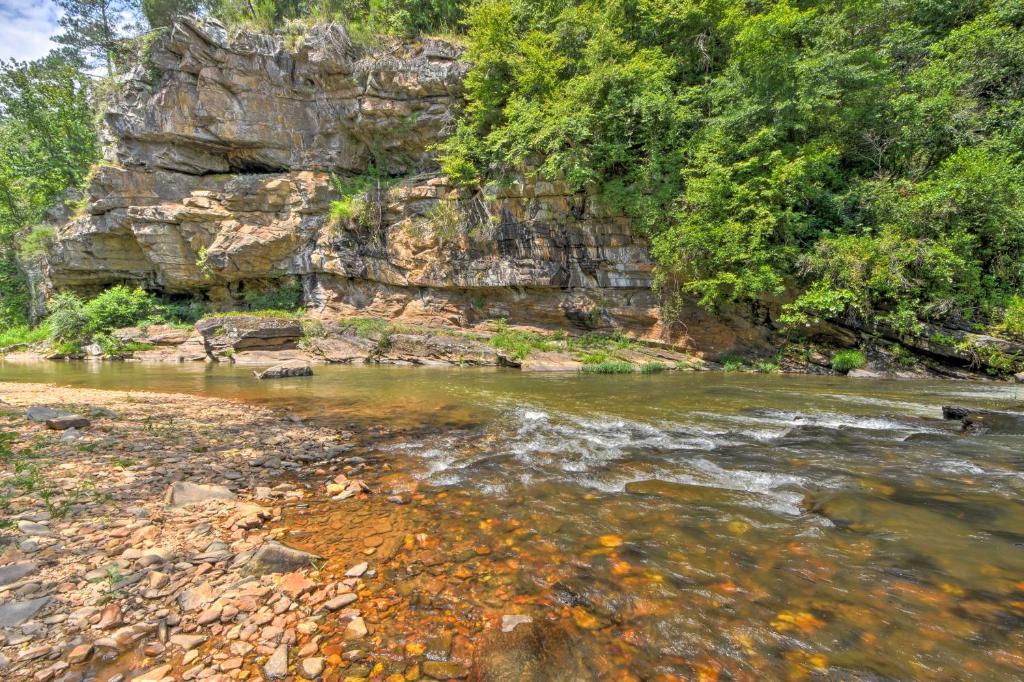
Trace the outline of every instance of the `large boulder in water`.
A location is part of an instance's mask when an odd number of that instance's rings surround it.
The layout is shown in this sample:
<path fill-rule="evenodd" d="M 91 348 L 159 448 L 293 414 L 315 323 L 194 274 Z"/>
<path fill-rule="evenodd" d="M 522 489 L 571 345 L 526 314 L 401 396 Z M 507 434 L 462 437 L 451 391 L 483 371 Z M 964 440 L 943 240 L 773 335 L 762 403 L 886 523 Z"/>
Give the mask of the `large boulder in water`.
<path fill-rule="evenodd" d="M 266 379 L 276 379 L 280 378 L 312 376 L 313 372 L 312 368 L 308 362 L 301 360 L 294 360 L 285 362 L 262 371 L 253 371 L 256 378 L 261 380 Z"/>

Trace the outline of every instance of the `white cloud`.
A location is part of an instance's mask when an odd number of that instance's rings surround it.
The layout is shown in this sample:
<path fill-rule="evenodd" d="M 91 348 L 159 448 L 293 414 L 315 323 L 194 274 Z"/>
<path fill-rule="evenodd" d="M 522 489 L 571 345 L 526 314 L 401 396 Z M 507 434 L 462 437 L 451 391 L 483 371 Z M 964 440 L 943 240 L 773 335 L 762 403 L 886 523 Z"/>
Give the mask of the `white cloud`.
<path fill-rule="evenodd" d="M 57 30 L 58 9 L 48 0 L 0 0 L 0 58 L 26 60 L 35 59 L 43 56 L 56 46 L 49 39 Z"/>

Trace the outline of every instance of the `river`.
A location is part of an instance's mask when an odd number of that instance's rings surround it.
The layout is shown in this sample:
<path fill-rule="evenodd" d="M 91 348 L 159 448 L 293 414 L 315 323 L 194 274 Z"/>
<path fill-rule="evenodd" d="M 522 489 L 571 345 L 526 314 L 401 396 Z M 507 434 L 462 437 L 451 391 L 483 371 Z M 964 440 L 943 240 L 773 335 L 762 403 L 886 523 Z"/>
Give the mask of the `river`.
<path fill-rule="evenodd" d="M 405 602 L 389 627 L 398 631 L 444 629 L 450 648 L 471 648 L 488 616 L 518 613 L 555 630 L 539 657 L 509 665 L 548 665 L 545 679 L 668 679 L 1019 680 L 1024 673 L 1024 436 L 959 433 L 959 423 L 940 420 L 943 403 L 1013 410 L 1024 400 L 1016 386 L 1001 383 L 859 380 L 840 377 L 699 373 L 622 376 L 534 374 L 502 370 L 322 366 L 313 378 L 257 382 L 245 368 L 121 363 L 0 364 L 2 380 L 45 382 L 104 389 L 186 392 L 269 405 L 357 433 L 359 455 L 388 464 L 387 485 L 420 493 L 424 503 L 395 508 L 403 527 L 432 540 L 438 559 L 393 577 Z M 288 510 L 288 524 L 298 542 L 327 555 L 342 539 L 332 536 L 331 516 L 341 503 L 327 499 Z"/>

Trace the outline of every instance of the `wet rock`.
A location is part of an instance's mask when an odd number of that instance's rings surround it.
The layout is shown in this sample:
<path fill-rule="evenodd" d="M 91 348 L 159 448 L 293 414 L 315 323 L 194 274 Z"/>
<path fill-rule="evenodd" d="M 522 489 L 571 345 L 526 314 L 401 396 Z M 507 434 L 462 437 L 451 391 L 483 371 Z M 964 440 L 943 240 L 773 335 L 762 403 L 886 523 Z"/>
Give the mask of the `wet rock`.
<path fill-rule="evenodd" d="M 455 662 L 432 661 L 428 660 L 422 664 L 422 669 L 424 673 L 433 678 L 440 680 L 461 679 L 469 676 L 469 672 L 462 664 Z"/>
<path fill-rule="evenodd" d="M 357 595 L 353 593 L 345 593 L 334 598 L 328 601 L 324 604 L 324 608 L 330 611 L 336 611 L 357 601 Z"/>
<path fill-rule="evenodd" d="M 276 679 L 284 677 L 288 671 L 288 644 L 280 644 L 265 664 L 263 669 L 266 676 L 271 679 Z"/>
<path fill-rule="evenodd" d="M 307 679 L 312 680 L 318 679 L 323 672 L 324 668 L 324 659 L 319 657 L 311 657 L 303 660 L 300 665 L 300 672 L 301 676 Z"/>
<path fill-rule="evenodd" d="M 365 561 L 352 567 L 346 571 L 345 576 L 347 577 L 356 578 L 360 577 L 368 571 L 368 565 Z"/>
<path fill-rule="evenodd" d="M 13 627 L 21 625 L 33 617 L 50 602 L 51 597 L 42 597 L 23 601 L 14 601 L 0 604 L 0 627 Z"/>
<path fill-rule="evenodd" d="M 93 644 L 89 643 L 83 643 L 73 648 L 69 653 L 67 659 L 70 664 L 77 664 L 85 661 L 92 655 L 94 648 Z"/>
<path fill-rule="evenodd" d="M 251 575 L 258 575 L 291 571 L 309 567 L 323 557 L 286 546 L 275 541 L 268 541 L 261 546 L 244 567 L 244 573 Z"/>
<path fill-rule="evenodd" d="M 1020 413 L 985 410 L 952 405 L 942 406 L 943 418 L 949 420 L 960 420 L 964 430 L 979 433 L 988 433 L 1008 435 L 1024 435 L 1024 414 Z"/>
<path fill-rule="evenodd" d="M 47 427 L 52 430 L 63 431 L 70 429 L 81 429 L 90 426 L 90 420 L 78 415 L 70 414 L 52 418 L 46 420 Z"/>
<path fill-rule="evenodd" d="M 30 561 L 23 561 L 4 566 L 0 566 L 0 587 L 17 582 L 17 581 L 34 573 L 38 570 L 38 563 Z"/>
<path fill-rule="evenodd" d="M 544 623 L 521 624 L 510 632 L 490 632 L 482 638 L 476 652 L 474 671 L 474 678 L 483 682 L 578 682 L 595 679 L 586 664 L 579 649 L 566 629 L 556 624 Z"/>
<path fill-rule="evenodd" d="M 506 633 L 511 632 L 516 629 L 517 626 L 525 624 L 529 624 L 533 622 L 532 616 L 524 615 L 514 615 L 508 614 L 502 616 L 501 627 L 501 631 Z"/>
<path fill-rule="evenodd" d="M 261 380 L 294 377 L 298 377 L 313 376 L 313 371 L 311 365 L 307 362 L 300 360 L 294 360 L 274 366 L 262 371 L 253 371 L 256 378 Z"/>
<path fill-rule="evenodd" d="M 164 664 L 156 667 L 138 676 L 132 678 L 132 682 L 160 682 L 171 673 L 172 666 L 168 664 Z"/>
<path fill-rule="evenodd" d="M 165 495 L 165 502 L 171 506 L 178 507 L 190 504 L 212 500 L 233 500 L 238 497 L 225 486 L 199 484 L 186 481 L 177 481 L 170 485 Z"/>
<path fill-rule="evenodd" d="M 364 620 L 362 617 L 357 617 L 348 623 L 344 632 L 344 638 L 346 641 L 363 638 L 369 633 Z"/>

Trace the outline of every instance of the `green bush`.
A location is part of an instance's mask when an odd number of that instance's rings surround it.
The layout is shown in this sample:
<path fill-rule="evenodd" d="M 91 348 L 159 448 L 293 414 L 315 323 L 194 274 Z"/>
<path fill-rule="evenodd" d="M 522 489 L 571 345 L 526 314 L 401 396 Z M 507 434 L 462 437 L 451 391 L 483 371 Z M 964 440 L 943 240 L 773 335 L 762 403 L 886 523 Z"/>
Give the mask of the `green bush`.
<path fill-rule="evenodd" d="M 833 357 L 831 363 L 832 369 L 838 372 L 845 373 L 855 369 L 859 369 L 865 366 L 867 361 L 865 357 L 860 351 L 854 350 L 845 350 L 836 353 Z"/>
<path fill-rule="evenodd" d="M 505 320 L 499 320 L 497 324 L 498 330 L 490 339 L 491 346 L 501 350 L 505 350 L 510 356 L 516 359 L 525 359 L 533 350 L 542 351 L 551 351 L 557 348 L 556 344 L 548 338 L 540 334 L 518 330 L 510 328 Z"/>
<path fill-rule="evenodd" d="M 43 255 L 53 241 L 56 235 L 55 229 L 51 226 L 43 224 L 35 226 L 22 238 L 20 246 L 19 254 L 22 259 L 26 261 L 35 259 Z"/>
<path fill-rule="evenodd" d="M 724 371 L 727 372 L 732 372 L 741 371 L 746 368 L 746 364 L 742 358 L 729 356 L 722 358 L 720 362 Z"/>
<path fill-rule="evenodd" d="M 584 364 L 580 371 L 585 373 L 606 374 L 625 374 L 634 372 L 636 368 L 633 364 L 625 361 L 615 360 L 608 360 L 594 364 Z"/>
<path fill-rule="evenodd" d="M 1024 297 L 1015 294 L 1007 303 L 1003 312 L 1002 320 L 999 326 L 999 330 L 1005 332 L 1018 336 L 1024 336 Z"/>
<path fill-rule="evenodd" d="M 86 303 L 83 311 L 87 321 L 85 331 L 87 335 L 110 331 L 118 328 L 134 326 L 154 315 L 159 309 L 159 303 L 153 295 L 140 288 L 133 289 L 123 285 L 117 285 L 103 292 Z"/>
<path fill-rule="evenodd" d="M 0 349 L 21 344 L 33 344 L 45 340 L 49 337 L 50 331 L 48 325 L 41 325 L 33 328 L 28 325 L 16 325 L 0 332 Z"/>
<path fill-rule="evenodd" d="M 245 290 L 243 297 L 247 308 L 252 311 L 265 311 L 272 310 L 295 311 L 301 307 L 303 292 L 301 284 L 293 281 L 280 285 L 275 288 L 259 290 Z"/>
<path fill-rule="evenodd" d="M 641 373 L 646 374 L 660 373 L 668 369 L 667 365 L 664 363 L 656 361 L 644 362 L 640 367 Z"/>
<path fill-rule="evenodd" d="M 83 301 L 75 294 L 68 292 L 63 292 L 55 295 L 47 304 L 49 313 L 48 322 L 50 339 L 56 342 L 69 342 L 78 343 L 84 338 L 89 320 L 85 312 Z"/>

